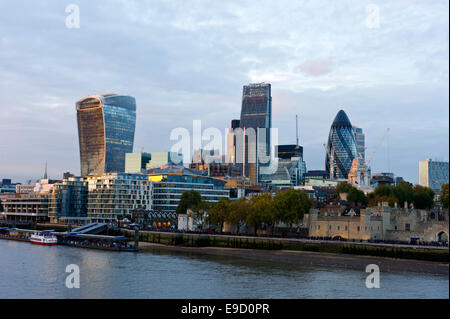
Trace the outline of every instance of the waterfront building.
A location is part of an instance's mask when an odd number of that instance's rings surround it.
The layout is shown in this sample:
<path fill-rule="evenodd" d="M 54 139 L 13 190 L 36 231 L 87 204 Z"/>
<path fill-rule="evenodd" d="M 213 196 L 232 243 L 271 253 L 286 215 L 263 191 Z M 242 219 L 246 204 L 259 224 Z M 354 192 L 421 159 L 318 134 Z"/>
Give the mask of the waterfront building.
<path fill-rule="evenodd" d="M 43 179 L 35 184 L 32 192 L 23 194 L 19 193 L 9 197 L 2 199 L 3 211 L 4 209 L 3 216 L 6 220 L 12 221 L 31 222 L 44 222 L 48 221 L 50 194 L 57 181 Z"/>
<path fill-rule="evenodd" d="M 133 151 L 136 116 L 136 103 L 134 97 L 114 94 L 102 94 L 100 95 L 94 95 L 83 98 L 76 103 L 80 153 L 81 173 L 82 176 L 102 174 L 108 172 L 124 172 L 125 168 L 125 154 Z"/>
<path fill-rule="evenodd" d="M 344 111 L 340 109 L 333 122 L 330 131 L 326 148 L 327 153 L 325 163 L 325 170 L 331 179 L 347 179 L 352 165 L 353 159 L 358 157 L 356 148 L 355 135 L 352 128 L 351 122 Z"/>
<path fill-rule="evenodd" d="M 243 175 L 257 182 L 258 182 L 259 172 L 260 166 L 269 165 L 260 163 L 260 159 L 264 156 L 270 156 L 270 133 L 272 114 L 272 108 L 271 85 L 267 83 L 254 84 L 244 85 L 243 89 L 241 115 L 239 123 L 239 127 L 244 130 L 242 136 L 236 138 L 242 138 L 242 143 L 236 142 L 236 157 L 242 159 L 243 167 Z"/>
<path fill-rule="evenodd" d="M 116 173 L 106 173 L 102 175 L 87 176 L 88 190 L 88 196 L 87 217 L 93 222 L 111 222 L 115 221 L 121 216 L 130 215 L 132 211 L 137 209 L 152 210 L 152 197 L 153 187 L 152 183 L 148 180 L 146 175 L 138 174 Z"/>
<path fill-rule="evenodd" d="M 158 168 L 165 165 L 183 165 L 183 156 L 181 153 L 171 152 L 151 152 L 151 157 L 150 161 L 146 164 L 146 170 Z"/>
<path fill-rule="evenodd" d="M 168 165 L 148 172 L 148 179 L 153 182 L 153 209 L 158 211 L 175 212 L 183 192 L 193 190 L 199 191 L 203 201 L 217 202 L 222 198 L 229 198 L 230 191 L 224 188 L 226 181 L 198 174 L 198 172 L 181 166 Z"/>
<path fill-rule="evenodd" d="M 449 162 L 438 161 L 434 161 L 429 158 L 424 161 L 419 161 L 419 184 L 431 188 L 436 193 L 440 193 L 442 184 L 449 184 Z"/>
<path fill-rule="evenodd" d="M 140 173 L 144 171 L 146 169 L 147 165 L 151 160 L 151 154 L 149 153 L 127 153 L 125 157 L 125 173 Z"/>
<path fill-rule="evenodd" d="M 361 128 L 354 126 L 352 126 L 355 137 L 356 150 L 358 155 L 358 157 L 361 157 L 364 161 L 365 157 L 365 136 L 363 132 L 362 128 Z"/>
<path fill-rule="evenodd" d="M 309 214 L 305 214 L 303 222 L 309 230 L 309 237 L 330 238 L 340 238 L 352 240 L 376 240 L 410 242 L 412 237 L 425 242 L 439 242 L 448 243 L 448 211 L 444 212 L 429 210 L 420 210 L 407 208 L 389 207 L 387 203 L 379 203 L 378 206 L 361 209 L 341 206 L 337 205 L 320 209 L 311 209 Z"/>
<path fill-rule="evenodd" d="M 66 223 L 73 222 L 79 224 L 85 223 L 87 216 L 88 192 L 88 185 L 86 180 L 80 177 L 68 177 L 60 183 L 55 184 L 50 194 L 49 215 L 50 222 L 55 223 Z"/>

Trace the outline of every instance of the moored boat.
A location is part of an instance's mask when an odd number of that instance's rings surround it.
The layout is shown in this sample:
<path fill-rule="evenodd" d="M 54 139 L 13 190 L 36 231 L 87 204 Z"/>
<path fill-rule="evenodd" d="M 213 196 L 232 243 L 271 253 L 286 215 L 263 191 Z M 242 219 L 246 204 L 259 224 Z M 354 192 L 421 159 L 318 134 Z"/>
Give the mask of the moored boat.
<path fill-rule="evenodd" d="M 32 234 L 29 239 L 31 243 L 35 244 L 44 245 L 49 245 L 47 246 L 55 245 L 57 244 L 57 240 L 56 236 L 52 235 L 51 233 L 45 232 L 36 232 Z"/>

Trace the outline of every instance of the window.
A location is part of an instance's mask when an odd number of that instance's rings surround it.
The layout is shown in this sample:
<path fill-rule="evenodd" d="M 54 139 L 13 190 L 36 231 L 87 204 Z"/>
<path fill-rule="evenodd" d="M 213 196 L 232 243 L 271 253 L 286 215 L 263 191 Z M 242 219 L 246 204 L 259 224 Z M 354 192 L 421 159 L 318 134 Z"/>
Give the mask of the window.
<path fill-rule="evenodd" d="M 360 226 L 357 226 L 357 230 L 359 233 L 360 229 Z"/>
<path fill-rule="evenodd" d="M 410 224 L 405 224 L 405 231 L 410 231 Z"/>

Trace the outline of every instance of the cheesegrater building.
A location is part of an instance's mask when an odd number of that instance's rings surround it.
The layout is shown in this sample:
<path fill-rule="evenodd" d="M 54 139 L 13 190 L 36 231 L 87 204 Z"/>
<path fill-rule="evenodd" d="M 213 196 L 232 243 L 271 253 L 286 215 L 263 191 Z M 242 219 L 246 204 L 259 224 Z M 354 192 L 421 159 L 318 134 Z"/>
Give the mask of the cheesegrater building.
<path fill-rule="evenodd" d="M 333 121 L 330 131 L 328 141 L 326 148 L 327 153 L 326 155 L 325 166 L 326 174 L 332 179 L 347 179 L 351 168 L 353 159 L 358 157 L 356 147 L 355 135 L 350 121 L 346 114 L 343 110 L 340 110 Z"/>
<path fill-rule="evenodd" d="M 111 94 L 104 94 L 100 95 L 94 95 L 83 98 L 76 103 L 78 128 L 80 152 L 81 176 L 94 175 L 99 175 L 109 172 L 124 172 L 125 168 L 125 153 L 132 153 L 133 149 L 136 117 L 136 105 L 135 98 L 130 96 Z"/>

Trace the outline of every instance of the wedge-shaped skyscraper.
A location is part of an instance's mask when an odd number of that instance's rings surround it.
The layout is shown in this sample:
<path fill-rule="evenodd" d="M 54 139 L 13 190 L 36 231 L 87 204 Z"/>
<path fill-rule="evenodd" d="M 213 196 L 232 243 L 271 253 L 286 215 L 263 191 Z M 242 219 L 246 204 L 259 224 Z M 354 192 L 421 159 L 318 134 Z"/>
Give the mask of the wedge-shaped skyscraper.
<path fill-rule="evenodd" d="M 108 172 L 124 172 L 125 166 L 125 153 L 132 153 L 133 149 L 136 117 L 136 103 L 134 97 L 114 94 L 104 94 L 85 97 L 76 103 L 80 152 L 81 172 L 82 176 L 102 174 Z"/>
<path fill-rule="evenodd" d="M 328 142 L 326 149 L 327 151 L 325 164 L 325 168 L 331 179 L 347 179 L 350 171 L 353 159 L 358 157 L 356 148 L 355 135 L 350 121 L 346 114 L 343 110 L 340 110 L 336 116 L 332 124 L 329 135 Z"/>

